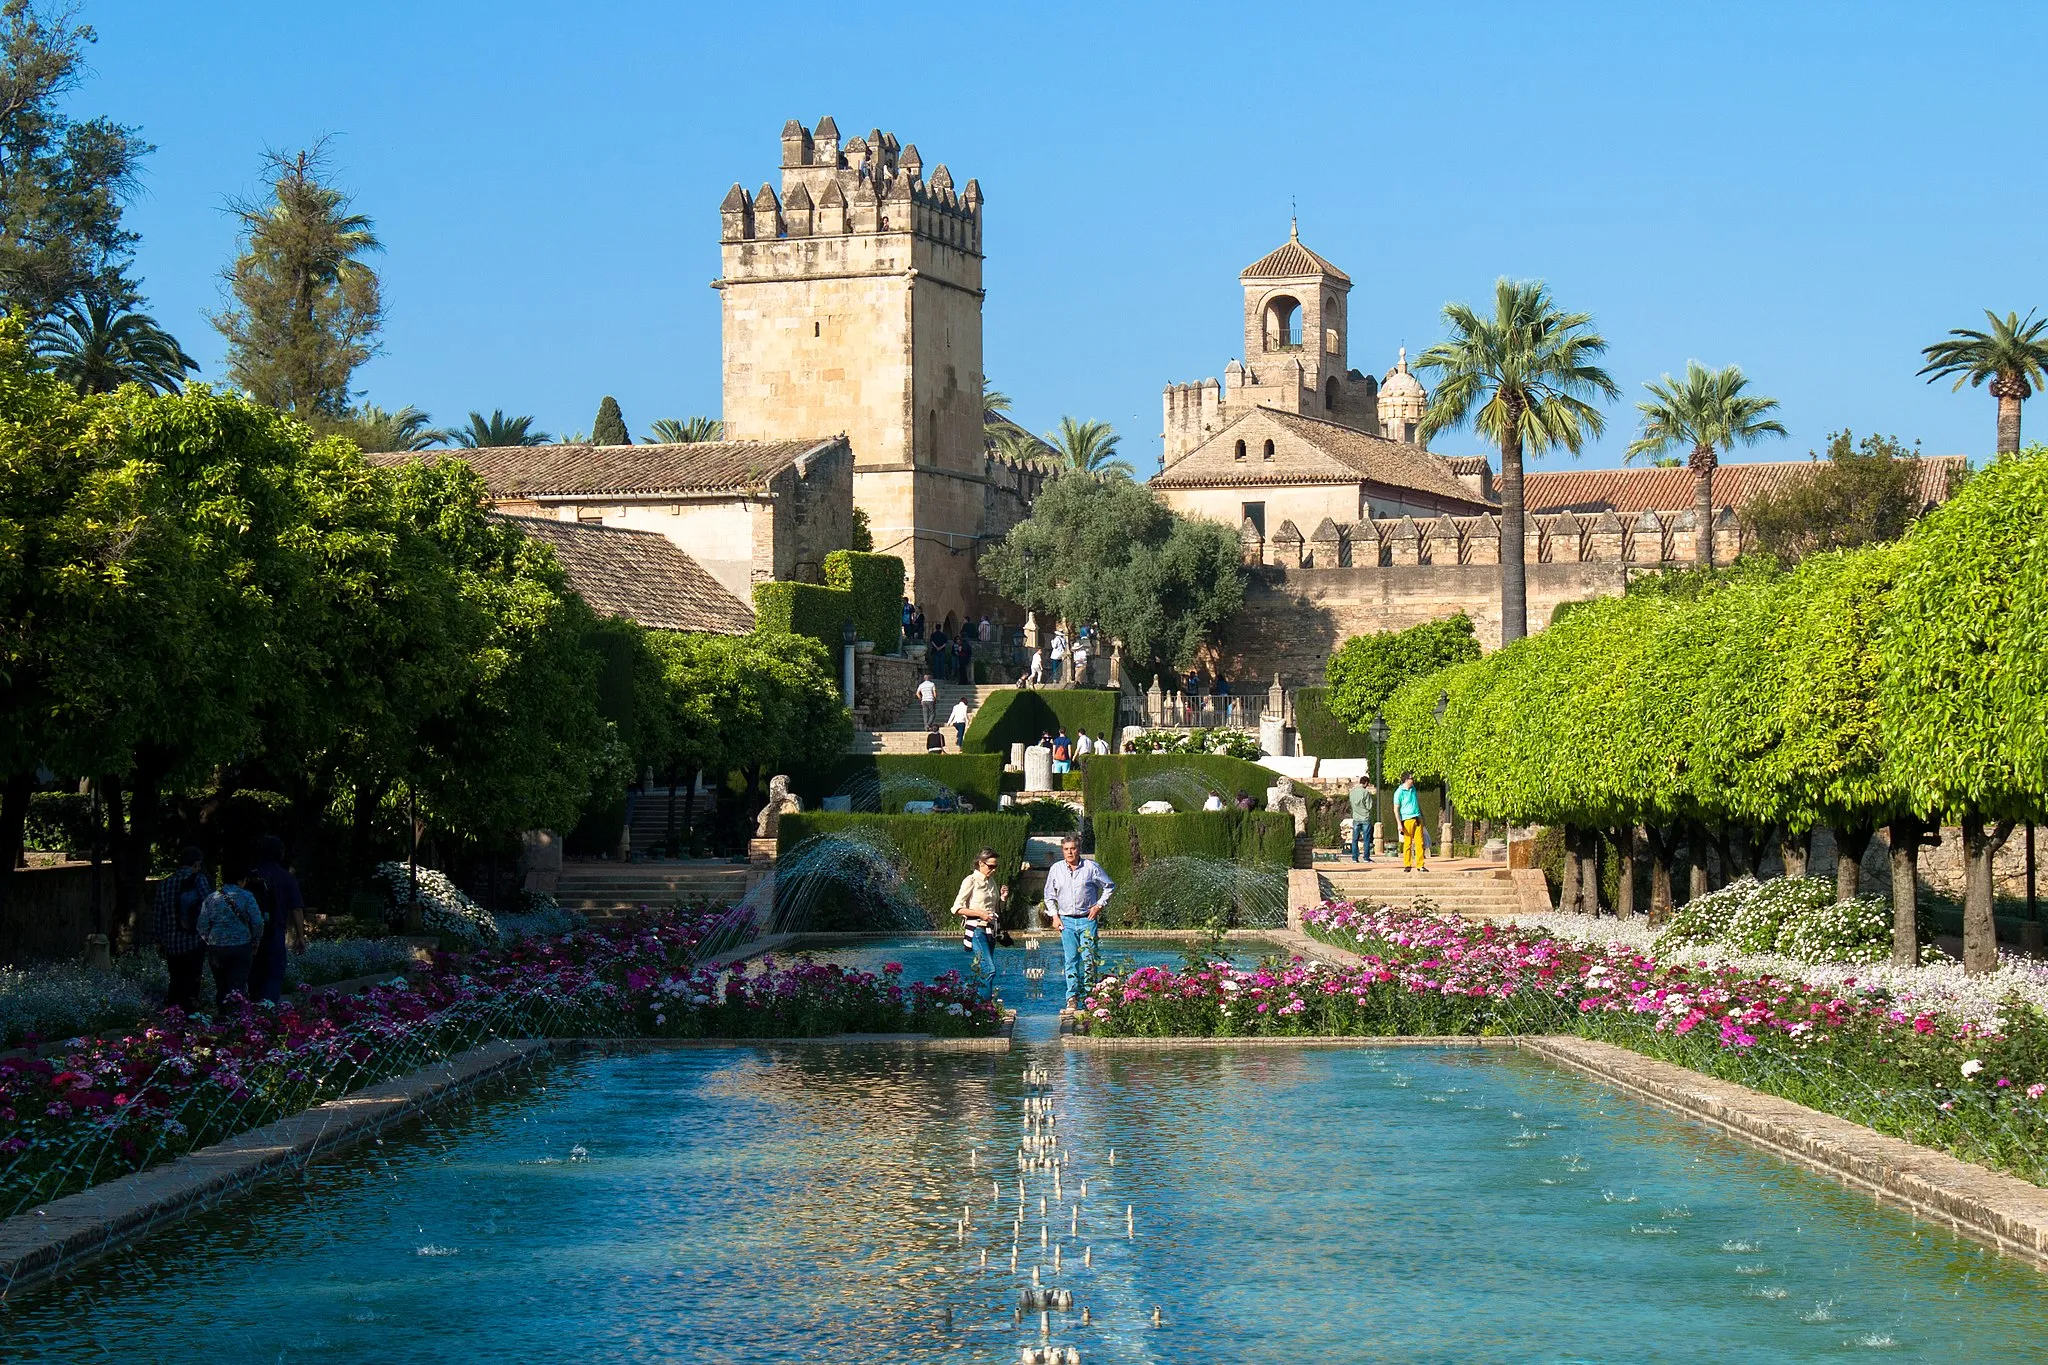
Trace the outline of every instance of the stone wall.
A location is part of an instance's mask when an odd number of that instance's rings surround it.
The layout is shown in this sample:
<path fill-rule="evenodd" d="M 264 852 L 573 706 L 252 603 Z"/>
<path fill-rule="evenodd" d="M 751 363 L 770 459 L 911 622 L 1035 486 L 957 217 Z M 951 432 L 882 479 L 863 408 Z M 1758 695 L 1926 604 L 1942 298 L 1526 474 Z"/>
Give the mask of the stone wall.
<path fill-rule="evenodd" d="M 856 702 L 866 728 L 877 729 L 891 724 L 911 708 L 915 701 L 915 688 L 922 674 L 922 663 L 911 658 L 864 653 L 856 655 Z"/>
<path fill-rule="evenodd" d="M 814 456 L 800 458 L 771 480 L 772 505 L 755 509 L 754 582 L 772 579 L 812 583 L 823 583 L 823 562 L 828 553 L 851 546 L 854 502 L 853 460 L 848 445 L 838 442 Z M 751 590 L 742 598 L 751 603 Z"/>
<path fill-rule="evenodd" d="M 16 869 L 9 882 L 6 909 L 0 916 L 0 963 L 18 963 L 35 959 L 79 960 L 85 953 L 87 936 L 101 931 L 92 914 L 90 864 L 66 863 L 52 866 Z M 103 915 L 110 915 L 114 893 L 114 875 L 111 866 L 102 865 L 100 890 Z"/>

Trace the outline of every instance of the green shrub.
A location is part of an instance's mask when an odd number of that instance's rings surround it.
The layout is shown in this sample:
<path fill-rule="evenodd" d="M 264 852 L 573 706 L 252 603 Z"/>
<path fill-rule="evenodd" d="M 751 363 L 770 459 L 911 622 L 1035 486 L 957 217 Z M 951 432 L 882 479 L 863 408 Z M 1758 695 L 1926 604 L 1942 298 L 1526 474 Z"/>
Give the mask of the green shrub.
<path fill-rule="evenodd" d="M 1294 833 L 1292 818 L 1284 813 L 1229 811 L 1149 816 L 1110 812 L 1091 816 L 1096 859 L 1118 887 L 1107 914 L 1112 927 L 1197 928 L 1219 915 L 1236 927 L 1273 927 L 1286 921 L 1287 870 L 1293 861 Z"/>
<path fill-rule="evenodd" d="M 1779 877 L 1761 885 L 1745 896 L 1730 921 L 1723 943 L 1733 951 L 1741 953 L 1769 953 L 1777 951 L 1780 933 L 1794 916 L 1816 911 L 1834 900 L 1834 884 L 1831 879 Z"/>
<path fill-rule="evenodd" d="M 40 851 L 86 850 L 92 845 L 91 796 L 74 792 L 37 792 L 30 796 L 24 832 L 24 847 Z"/>
<path fill-rule="evenodd" d="M 1035 743 L 1044 732 L 1057 733 L 1063 726 L 1071 738 L 1084 731 L 1092 738 L 1111 735 L 1116 726 L 1121 693 L 1107 689 L 1076 688 L 1072 689 L 1001 689 L 992 694 L 973 715 L 962 746 L 968 751 L 1007 755 L 1011 743 Z"/>
<path fill-rule="evenodd" d="M 1213 791 L 1232 804 L 1239 790 L 1249 793 L 1258 805 L 1263 806 L 1267 788 L 1276 781 L 1276 773 L 1255 763 L 1220 755 L 1184 755 L 1102 755 L 1089 759 L 1082 769 L 1086 805 L 1091 815 L 1100 812 L 1128 812 L 1151 800 L 1167 800 L 1179 811 L 1199 811 L 1206 796 Z"/>
<path fill-rule="evenodd" d="M 1256 761 L 1264 753 L 1258 739 L 1248 732 L 1229 728 L 1197 729 L 1187 731 L 1153 730 L 1137 735 L 1129 742 L 1130 752 L 1142 755 L 1218 754 L 1247 761 Z"/>
<path fill-rule="evenodd" d="M 1078 832 L 1081 827 L 1081 816 L 1079 811 L 1067 802 L 1048 798 L 1041 798 L 1024 803 L 1016 808 L 1029 819 L 1029 832 L 1034 835 L 1061 835 Z"/>
<path fill-rule="evenodd" d="M 837 659 L 843 646 L 842 633 L 844 622 L 855 615 L 854 594 L 845 589 L 793 582 L 773 581 L 755 584 L 753 593 L 757 630 L 802 635 L 824 642 L 832 659 Z"/>
<path fill-rule="evenodd" d="M 1298 751 L 1327 759 L 1359 759 L 1372 757 L 1372 744 L 1368 735 L 1351 730 L 1332 714 L 1328 705 L 1328 687 L 1305 687 L 1296 690 L 1294 708 Z"/>
<path fill-rule="evenodd" d="M 873 641 L 877 653 L 894 654 L 900 651 L 903 589 L 905 580 L 904 562 L 896 556 L 839 549 L 826 555 L 822 568 L 827 586 L 852 592 L 853 613 L 860 639 Z"/>
<path fill-rule="evenodd" d="M 847 794 L 856 796 L 855 813 L 878 813 L 868 809 L 864 799 L 871 795 L 880 802 L 882 814 L 900 814 L 905 801 L 932 799 L 932 783 L 939 784 L 972 803 L 978 813 L 996 810 L 1002 790 L 1003 760 L 998 754 L 890 754 L 846 756 L 816 770 L 795 775 L 796 791 L 808 808 L 817 809 L 826 795 Z"/>
<path fill-rule="evenodd" d="M 868 838 L 894 851 L 896 868 L 927 927 L 951 928 L 959 923 L 948 914 L 960 882 L 973 868 L 974 858 L 982 847 L 994 847 L 1001 861 L 999 875 L 1013 881 L 1023 858 L 1029 823 L 1025 815 L 1000 813 L 889 815 L 807 812 L 783 816 L 779 824 L 778 859 L 813 836 L 837 834 Z M 793 903 L 790 882 L 778 877 L 777 916 L 791 929 L 859 931 L 908 928 L 888 917 L 888 910 L 870 890 L 853 883 L 819 888 L 806 906 Z M 1025 923 L 1023 899 L 1014 893 L 1005 919 L 1015 927 Z"/>

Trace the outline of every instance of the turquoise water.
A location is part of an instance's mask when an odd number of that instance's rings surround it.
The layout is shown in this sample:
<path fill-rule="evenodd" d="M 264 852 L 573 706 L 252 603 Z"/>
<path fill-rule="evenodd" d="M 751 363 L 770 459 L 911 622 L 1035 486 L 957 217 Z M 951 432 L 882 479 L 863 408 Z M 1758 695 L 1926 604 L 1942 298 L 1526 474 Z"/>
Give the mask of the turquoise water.
<path fill-rule="evenodd" d="M 561 1061 L 506 1094 L 161 1236 L 70 1281 L 0 1308 L 0 1357 L 10 1360 L 299 1361 L 1017 1361 L 1020 1345 L 1072 1345 L 1093 1362 L 2033 1360 L 2047 1356 L 2041 1277 L 1697 1127 L 1506 1051 L 1259 1049 L 1094 1053 L 1030 1044 L 1004 1055 L 853 1049 L 705 1049 Z M 1025 1230 L 1018 1236 L 1015 1149 L 1032 1099 L 1049 1101 L 1069 1166 L 1028 1177 Z M 1074 1311 L 1018 1317 L 1017 1296 L 1031 1269 L 1075 1294 Z M 918 967 L 957 965 L 958 948 L 932 942 L 856 950 Z"/>

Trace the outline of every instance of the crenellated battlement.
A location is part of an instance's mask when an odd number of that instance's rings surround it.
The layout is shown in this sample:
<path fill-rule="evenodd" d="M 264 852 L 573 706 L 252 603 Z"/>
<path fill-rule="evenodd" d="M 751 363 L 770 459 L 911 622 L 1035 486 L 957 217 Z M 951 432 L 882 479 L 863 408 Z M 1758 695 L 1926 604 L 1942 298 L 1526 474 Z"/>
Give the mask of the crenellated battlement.
<path fill-rule="evenodd" d="M 1501 517 L 1492 515 L 1364 519 L 1344 524 L 1325 518 L 1307 537 L 1290 519 L 1265 536 L 1249 518 L 1239 527 L 1242 558 L 1246 564 L 1311 570 L 1436 565 L 1498 565 L 1501 557 Z M 1530 564 L 1597 563 L 1660 568 L 1695 563 L 1694 513 L 1690 510 L 1621 516 L 1615 513 L 1531 515 L 1525 519 L 1525 561 Z M 1715 521 L 1716 562 L 1728 563 L 1750 547 L 1732 510 L 1722 507 Z"/>
<path fill-rule="evenodd" d="M 902 145 L 894 134 L 878 130 L 842 141 L 835 121 L 828 115 L 812 130 L 791 119 L 781 133 L 781 188 L 767 182 L 751 195 L 736 182 L 720 204 L 721 238 L 725 243 L 892 233 L 904 233 L 980 255 L 983 193 L 975 179 L 958 188 L 948 167 L 937 163 L 927 177 L 916 145 Z"/>

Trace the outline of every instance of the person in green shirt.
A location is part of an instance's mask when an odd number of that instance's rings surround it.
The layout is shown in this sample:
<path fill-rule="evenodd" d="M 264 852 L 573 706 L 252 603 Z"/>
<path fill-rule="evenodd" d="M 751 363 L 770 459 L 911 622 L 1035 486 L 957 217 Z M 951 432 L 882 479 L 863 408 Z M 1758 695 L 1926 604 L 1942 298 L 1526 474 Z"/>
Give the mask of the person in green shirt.
<path fill-rule="evenodd" d="M 1348 794 L 1352 823 L 1350 856 L 1353 862 L 1373 861 L 1374 838 L 1372 831 L 1376 791 L 1362 775 L 1354 778 Z"/>
<path fill-rule="evenodd" d="M 1426 864 L 1427 853 L 1425 844 L 1418 785 L 1412 771 L 1405 771 L 1395 794 L 1396 814 L 1401 826 L 1404 871 L 1428 871 Z"/>

